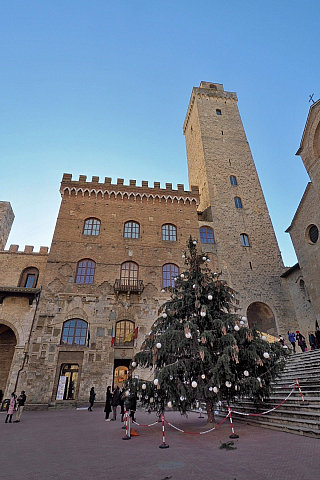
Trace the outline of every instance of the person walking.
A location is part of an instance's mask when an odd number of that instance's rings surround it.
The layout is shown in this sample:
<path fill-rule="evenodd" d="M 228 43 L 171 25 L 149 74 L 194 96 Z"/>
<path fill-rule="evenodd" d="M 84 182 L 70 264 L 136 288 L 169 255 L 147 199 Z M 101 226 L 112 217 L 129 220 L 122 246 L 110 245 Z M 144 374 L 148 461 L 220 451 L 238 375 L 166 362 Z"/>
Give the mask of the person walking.
<path fill-rule="evenodd" d="M 108 386 L 107 388 L 106 397 L 106 401 L 104 411 L 106 415 L 105 416 L 105 421 L 110 421 L 109 417 L 111 410 L 111 403 L 112 399 L 111 386 Z"/>
<path fill-rule="evenodd" d="M 17 397 L 18 408 L 15 421 L 13 422 L 16 423 L 20 422 L 20 420 L 24 407 L 26 400 L 27 396 L 26 398 L 25 392 L 26 391 L 22 390 L 18 398 Z"/>
<path fill-rule="evenodd" d="M 113 392 L 112 402 L 111 402 L 113 413 L 113 418 L 110 420 L 114 421 L 116 420 L 117 412 L 117 406 L 120 405 L 120 390 L 118 385 L 117 385 Z"/>
<path fill-rule="evenodd" d="M 15 410 L 16 404 L 16 396 L 15 392 L 12 392 L 10 400 L 10 402 L 8 405 L 7 415 L 5 421 L 7 424 L 9 419 L 9 423 L 12 423 L 12 417 Z"/>
<path fill-rule="evenodd" d="M 92 411 L 92 407 L 93 407 L 96 395 L 94 389 L 94 387 L 92 387 L 90 391 L 89 400 L 90 406 L 89 404 L 88 411 Z"/>
<path fill-rule="evenodd" d="M 293 352 L 296 353 L 296 337 L 294 332 L 292 332 L 288 331 L 288 338 L 293 348 Z"/>
<path fill-rule="evenodd" d="M 302 352 L 305 352 L 307 349 L 306 341 L 304 336 L 298 331 L 296 333 L 296 339 L 300 347 Z"/>

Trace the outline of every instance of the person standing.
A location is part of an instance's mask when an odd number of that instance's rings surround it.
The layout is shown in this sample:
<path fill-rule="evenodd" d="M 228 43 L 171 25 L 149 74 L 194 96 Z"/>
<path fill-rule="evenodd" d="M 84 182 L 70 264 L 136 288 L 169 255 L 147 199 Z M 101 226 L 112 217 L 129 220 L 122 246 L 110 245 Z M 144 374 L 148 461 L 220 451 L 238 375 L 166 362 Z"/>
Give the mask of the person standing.
<path fill-rule="evenodd" d="M 12 417 L 15 410 L 16 404 L 16 396 L 15 392 L 12 392 L 9 405 L 8 406 L 7 415 L 5 421 L 5 423 L 7 423 L 9 418 L 9 423 L 12 423 Z"/>
<path fill-rule="evenodd" d="M 17 397 L 18 408 L 15 421 L 13 422 L 16 423 L 20 422 L 20 420 L 24 406 L 26 401 L 26 397 L 25 392 L 26 391 L 22 390 L 18 398 Z"/>
<path fill-rule="evenodd" d="M 120 406 L 121 412 L 120 410 L 121 416 L 121 422 L 125 421 L 124 420 L 124 412 L 125 414 L 124 405 L 124 400 L 125 402 L 124 395 L 124 389 L 122 388 L 120 392 Z"/>
<path fill-rule="evenodd" d="M 296 337 L 294 332 L 291 332 L 291 334 L 288 330 L 288 338 L 293 348 L 293 352 L 296 353 Z"/>
<path fill-rule="evenodd" d="M 305 352 L 307 349 L 305 337 L 298 331 L 296 333 L 296 339 L 300 347 L 302 352 Z"/>
<path fill-rule="evenodd" d="M 113 411 L 113 418 L 110 420 L 114 421 L 116 420 L 117 412 L 117 406 L 120 405 L 120 390 L 118 385 L 117 385 L 113 392 L 112 402 L 111 403 Z"/>
<path fill-rule="evenodd" d="M 94 387 L 92 387 L 90 391 L 89 400 L 90 406 L 89 404 L 88 411 L 92 411 L 92 409 L 95 399 L 96 395 L 94 389 Z"/>
<path fill-rule="evenodd" d="M 110 421 L 109 417 L 111 410 L 111 401 L 112 399 L 111 386 L 108 386 L 107 388 L 106 397 L 106 401 L 104 411 L 106 415 L 105 417 L 105 421 Z"/>

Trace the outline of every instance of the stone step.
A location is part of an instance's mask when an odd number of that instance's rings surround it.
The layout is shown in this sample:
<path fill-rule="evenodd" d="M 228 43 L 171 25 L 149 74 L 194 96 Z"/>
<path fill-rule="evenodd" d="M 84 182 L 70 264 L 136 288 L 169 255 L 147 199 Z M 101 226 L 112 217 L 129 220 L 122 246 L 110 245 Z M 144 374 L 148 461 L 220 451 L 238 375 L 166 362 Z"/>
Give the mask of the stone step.
<path fill-rule="evenodd" d="M 260 416 L 267 418 L 277 418 L 281 417 L 281 421 L 285 422 L 290 421 L 294 419 L 303 423 L 309 421 L 309 420 L 317 422 L 319 429 L 320 427 L 320 411 L 314 409 L 313 411 L 302 409 L 304 410 L 287 409 L 278 407 L 279 408 L 271 412 Z M 242 414 L 253 414 L 254 417 L 259 413 L 263 413 L 263 411 L 268 411 L 268 409 L 264 410 L 261 409 L 258 413 L 255 408 L 247 406 L 247 407 L 235 405 L 231 407 L 233 411 L 232 416 L 235 415 L 237 419 Z M 226 414 L 228 412 L 225 410 Z M 249 415 L 245 415 L 246 417 Z"/>
<path fill-rule="evenodd" d="M 285 424 L 278 422 L 271 423 L 267 421 L 261 420 L 257 420 L 252 417 L 251 416 L 249 420 L 247 417 L 241 419 L 237 418 L 238 421 L 244 421 L 250 425 L 254 425 L 266 428 L 277 430 L 284 432 L 306 436 L 314 438 L 320 438 L 320 430 L 312 428 L 311 426 L 304 426 L 302 427 L 291 424 Z"/>

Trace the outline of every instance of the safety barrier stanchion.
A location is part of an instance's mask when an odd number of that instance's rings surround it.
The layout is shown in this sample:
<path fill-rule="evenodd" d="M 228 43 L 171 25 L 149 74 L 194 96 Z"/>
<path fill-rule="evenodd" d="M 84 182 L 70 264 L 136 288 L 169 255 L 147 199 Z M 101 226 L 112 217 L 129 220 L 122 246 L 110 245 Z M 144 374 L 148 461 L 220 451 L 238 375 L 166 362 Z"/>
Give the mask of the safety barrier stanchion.
<path fill-rule="evenodd" d="M 131 430 L 130 421 L 130 417 L 127 411 L 126 412 L 126 428 L 125 437 L 123 437 L 123 440 L 127 440 L 131 439 Z"/>
<path fill-rule="evenodd" d="M 162 444 L 158 447 L 161 448 L 169 448 L 169 445 L 165 443 L 165 431 L 164 422 L 165 419 L 164 416 L 163 412 L 161 416 L 162 426 Z"/>
<path fill-rule="evenodd" d="M 239 438 L 239 435 L 235 434 L 233 425 L 232 416 L 232 411 L 229 405 L 228 410 L 229 414 L 229 418 L 231 426 L 232 433 L 229 437 L 229 438 L 234 439 Z"/>
<path fill-rule="evenodd" d="M 302 403 L 300 403 L 300 406 L 306 406 L 310 404 L 304 400 L 304 397 L 301 390 L 298 379 L 296 379 L 296 385 L 297 385 L 302 399 Z"/>

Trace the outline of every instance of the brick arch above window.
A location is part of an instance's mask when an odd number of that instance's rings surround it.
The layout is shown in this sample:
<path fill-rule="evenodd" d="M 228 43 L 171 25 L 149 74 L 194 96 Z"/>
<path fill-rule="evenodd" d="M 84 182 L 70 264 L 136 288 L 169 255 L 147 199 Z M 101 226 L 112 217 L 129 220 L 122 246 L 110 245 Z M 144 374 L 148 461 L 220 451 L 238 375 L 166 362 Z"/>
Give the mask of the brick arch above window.
<path fill-rule="evenodd" d="M 80 345 L 84 346 L 86 343 L 88 324 L 83 319 L 74 318 L 64 322 L 62 331 L 61 342 L 62 345 Z"/>
<path fill-rule="evenodd" d="M 87 235 L 98 236 L 100 232 L 101 221 L 99 219 L 95 218 L 88 218 L 84 221 L 83 234 L 83 235 Z"/>
<path fill-rule="evenodd" d="M 140 237 L 140 224 L 137 222 L 132 220 L 127 222 L 124 225 L 124 235 L 123 233 L 124 238 L 129 238 L 136 239 Z"/>
<path fill-rule="evenodd" d="M 92 284 L 94 280 L 95 269 L 96 265 L 94 261 L 90 259 L 83 259 L 78 262 L 76 276 L 76 282 L 74 283 L 81 284 Z"/>
<path fill-rule="evenodd" d="M 177 228 L 175 225 L 171 224 L 166 224 L 162 225 L 162 240 L 167 241 L 177 241 Z"/>
<path fill-rule="evenodd" d="M 32 288 L 36 288 L 37 283 L 39 274 L 39 270 L 35 267 L 27 267 L 22 271 L 19 282 L 19 287 Z"/>

